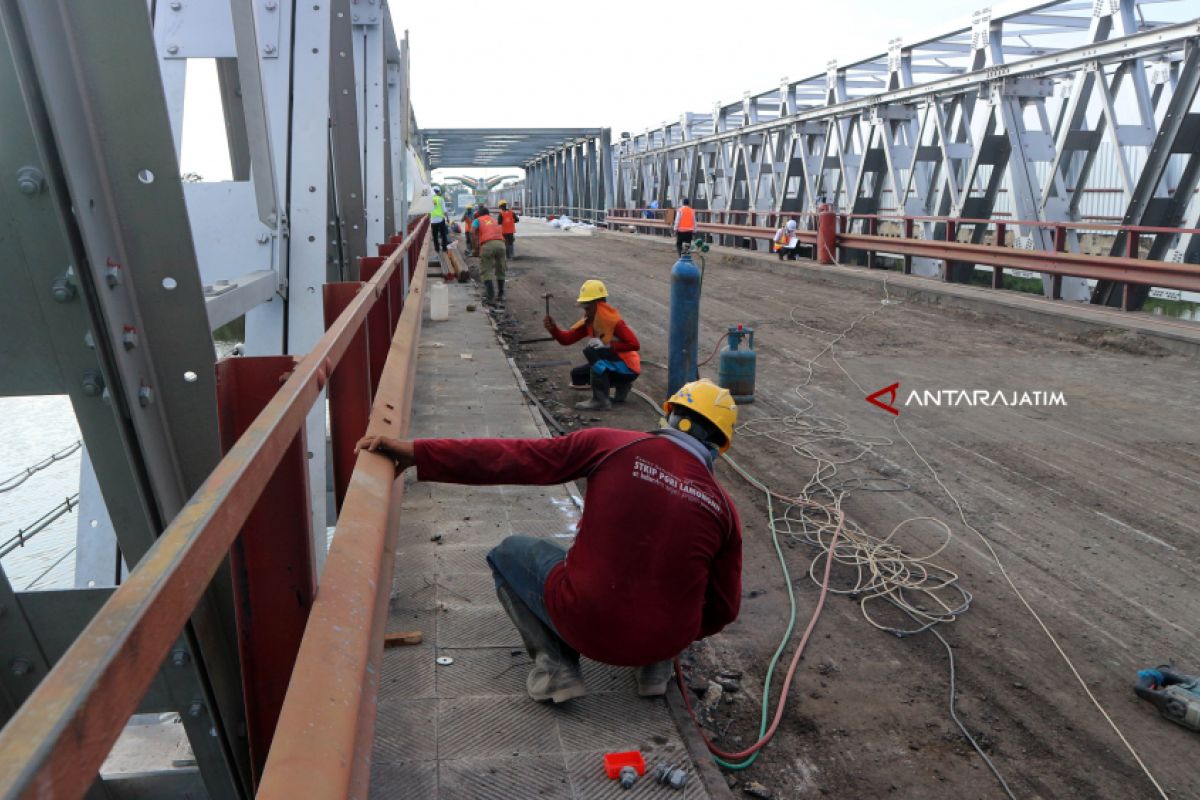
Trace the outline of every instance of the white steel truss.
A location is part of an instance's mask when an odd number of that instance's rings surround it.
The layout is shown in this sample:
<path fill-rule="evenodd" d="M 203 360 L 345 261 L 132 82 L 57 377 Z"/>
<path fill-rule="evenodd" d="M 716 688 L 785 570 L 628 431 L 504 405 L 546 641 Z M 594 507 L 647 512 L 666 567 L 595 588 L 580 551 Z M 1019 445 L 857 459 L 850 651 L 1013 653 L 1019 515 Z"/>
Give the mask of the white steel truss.
<path fill-rule="evenodd" d="M 909 44 L 894 39 L 883 54 L 845 65 L 831 61 L 824 74 L 781 84 L 768 91 L 628 137 L 614 144 L 613 205 L 629 208 L 676 205 L 686 196 L 697 209 L 775 213 L 813 211 L 824 201 L 844 213 L 1009 221 L 1018 246 L 1049 250 L 1059 246 L 1076 252 L 1082 245 L 1074 234 L 1057 243 L 1052 230 L 1020 222 L 1089 221 L 1190 229 L 1199 225 L 1200 117 L 1196 108 L 1200 30 L 1194 3 L 1138 0 L 1060 0 L 998 13 L 986 8 L 974 14 L 969 25 Z M 1150 258 L 1200 262 L 1200 244 L 1188 233 L 1147 236 Z M 1064 298 L 1116 303 L 1113 287 L 1102 282 L 1093 293 L 1081 278 L 1062 281 Z M 944 237 L 944 221 L 917 220 L 916 236 Z M 930 276 L 957 266 L 917 259 L 913 271 Z M 987 236 L 987 225 L 961 225 L 958 231 L 976 242 Z M 1124 235 L 1117 235 L 1109 246 L 1123 253 Z"/>

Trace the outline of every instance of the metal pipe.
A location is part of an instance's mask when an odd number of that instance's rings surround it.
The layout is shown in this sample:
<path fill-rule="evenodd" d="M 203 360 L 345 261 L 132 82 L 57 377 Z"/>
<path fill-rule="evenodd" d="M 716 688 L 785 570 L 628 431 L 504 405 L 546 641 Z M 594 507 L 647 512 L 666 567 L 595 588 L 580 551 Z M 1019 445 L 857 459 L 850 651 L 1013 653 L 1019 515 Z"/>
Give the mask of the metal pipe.
<path fill-rule="evenodd" d="M 80 797 L 87 790 L 215 572 L 326 383 L 381 294 L 375 289 L 395 275 L 399 258 L 393 256 L 323 336 L 188 502 L 0 734 L 0 797 Z M 428 225 L 418 225 L 411 236 L 424 236 Z"/>

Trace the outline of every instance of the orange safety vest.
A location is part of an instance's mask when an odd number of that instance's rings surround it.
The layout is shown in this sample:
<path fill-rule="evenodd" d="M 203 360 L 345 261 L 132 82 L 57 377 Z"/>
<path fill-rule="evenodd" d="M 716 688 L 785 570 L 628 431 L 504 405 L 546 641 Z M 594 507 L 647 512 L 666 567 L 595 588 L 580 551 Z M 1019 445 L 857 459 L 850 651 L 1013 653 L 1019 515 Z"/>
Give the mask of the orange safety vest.
<path fill-rule="evenodd" d="M 681 232 L 694 232 L 696 227 L 694 210 L 689 206 L 683 206 L 677 211 L 678 226 L 677 230 Z"/>
<path fill-rule="evenodd" d="M 623 320 L 618 310 L 604 301 L 598 302 L 594 325 L 589 327 L 585 319 L 579 320 L 572 328 L 588 327 L 587 334 L 600 339 L 606 346 L 610 346 L 614 336 L 615 328 Z M 636 351 L 625 351 L 617 354 L 624 363 L 636 374 L 640 374 L 640 354 Z"/>
<path fill-rule="evenodd" d="M 489 214 L 478 218 L 479 227 L 477 232 L 479 245 L 492 241 L 503 241 L 503 230 Z"/>
<path fill-rule="evenodd" d="M 515 234 L 516 216 L 514 212 L 510 210 L 505 210 L 500 212 L 500 222 L 503 234 Z"/>

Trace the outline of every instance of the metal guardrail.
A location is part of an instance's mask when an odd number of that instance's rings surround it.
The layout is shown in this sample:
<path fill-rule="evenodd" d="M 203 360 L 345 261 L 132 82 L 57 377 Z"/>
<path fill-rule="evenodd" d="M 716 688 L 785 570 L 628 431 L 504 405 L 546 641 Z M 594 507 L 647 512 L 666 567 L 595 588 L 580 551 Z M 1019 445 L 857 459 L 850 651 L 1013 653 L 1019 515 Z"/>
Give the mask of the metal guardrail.
<path fill-rule="evenodd" d="M 1200 230 L 1081 222 L 1059 222 L 969 219 L 944 217 L 836 214 L 837 226 L 830 250 L 866 252 L 868 267 L 874 267 L 877 255 L 902 257 L 904 273 L 911 272 L 911 258 L 929 258 L 945 262 L 993 266 L 993 288 L 1002 288 L 1004 269 L 1021 270 L 1052 276 L 1052 297 L 1060 299 L 1061 278 L 1067 276 L 1132 285 L 1200 291 L 1200 265 L 1139 259 L 1141 239 L 1151 236 L 1197 234 Z M 816 223 L 820 213 L 805 213 L 696 210 L 697 230 L 705 233 L 771 241 L 777 228 L 790 219 L 797 219 L 800 243 L 817 247 L 818 239 Z M 1116 236 L 1124 245 L 1125 256 L 1094 255 L 1067 251 L 1068 233 L 1095 233 Z M 667 210 L 633 209 L 609 209 L 607 226 L 668 229 Z M 1019 248 L 1006 245 L 1007 231 L 1014 226 L 1053 229 L 1056 249 L 1052 251 Z M 978 226 L 992 230 L 994 244 L 981 244 L 957 240 L 961 231 Z M 917 222 L 933 222 L 944 232 L 941 239 L 914 238 Z M 880 227 L 889 224 L 900 230 L 899 236 L 880 235 Z M 1129 309 L 1129 293 L 1126 287 L 1121 307 Z M 945 269 L 942 278 L 949 281 L 952 270 Z"/>
<path fill-rule="evenodd" d="M 209 583 L 303 429 L 307 415 L 328 383 L 346 378 L 339 367 L 357 363 L 363 376 L 374 374 L 367 333 L 382 318 L 393 336 L 377 384 L 360 388 L 366 398 L 376 388 L 369 430 L 396 435 L 407 426 L 424 276 L 423 261 L 429 221 L 422 217 L 355 293 L 312 350 L 299 361 L 222 460 L 0 734 L 0 797 L 83 797 Z M 310 613 L 262 783 L 263 797 L 341 797 L 347 794 L 351 773 L 365 781 L 373 724 L 374 674 L 368 663 L 378 664 L 380 633 L 390 584 L 380 576 L 391 562 L 386 542 L 394 477 L 390 464 L 378 456 L 362 456 L 351 479 L 317 600 Z M 419 301 L 398 305 L 405 286 Z M 329 771 L 339 771 L 340 780 L 320 781 Z M 335 439 L 335 450 L 354 446 Z"/>

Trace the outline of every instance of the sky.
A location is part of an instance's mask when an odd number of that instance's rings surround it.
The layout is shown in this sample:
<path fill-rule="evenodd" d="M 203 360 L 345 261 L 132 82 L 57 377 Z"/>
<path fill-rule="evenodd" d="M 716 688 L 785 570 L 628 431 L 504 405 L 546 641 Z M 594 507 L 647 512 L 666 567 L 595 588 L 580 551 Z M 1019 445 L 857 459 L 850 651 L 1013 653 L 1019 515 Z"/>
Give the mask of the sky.
<path fill-rule="evenodd" d="M 752 4 L 707 0 L 585 5 L 527 0 L 456 3 L 427 1 L 390 3 L 398 36 L 408 29 L 412 54 L 412 97 L 418 125 L 426 127 L 610 127 L 616 138 L 622 132 L 639 133 L 689 111 L 709 113 L 715 103 L 740 100 L 746 91 L 759 92 L 778 85 L 783 77 L 792 80 L 823 73 L 829 60 L 848 63 L 885 52 L 888 40 L 897 36 L 909 41 L 964 25 L 986 0 L 846 0 L 831 2 L 761 0 Z M 196 172 L 208 180 L 228 179 L 228 156 L 211 130 L 196 130 L 188 121 L 220 119 L 215 70 L 210 63 L 189 65 L 181 171 Z M 453 171 L 484 176 L 508 173 L 511 169 Z"/>
<path fill-rule="evenodd" d="M 412 59 L 412 94 L 418 125 L 428 127 L 607 127 L 636 134 L 689 111 L 709 113 L 715 103 L 740 100 L 746 90 L 757 92 L 779 85 L 781 78 L 796 79 L 824 72 L 827 62 L 836 58 L 847 63 L 886 51 L 888 39 L 898 36 L 909 39 L 969 23 L 972 12 L 987 3 L 983 0 L 846 0 L 831 2 L 761 0 L 747 5 L 727 0 L 585 4 L 506 0 L 496 3 L 462 4 L 447 17 L 447 5 L 435 2 L 390 4 L 397 31 L 409 30 Z M 500 175 L 500 170 L 458 170 L 473 175 Z"/>

